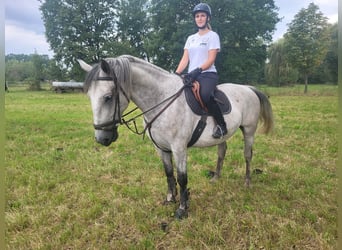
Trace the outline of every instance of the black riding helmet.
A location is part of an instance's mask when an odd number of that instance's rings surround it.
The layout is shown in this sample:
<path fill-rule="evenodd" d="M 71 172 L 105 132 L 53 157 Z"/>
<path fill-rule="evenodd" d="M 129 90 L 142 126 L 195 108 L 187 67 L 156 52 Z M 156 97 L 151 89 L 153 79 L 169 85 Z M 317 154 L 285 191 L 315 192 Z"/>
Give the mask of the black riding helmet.
<path fill-rule="evenodd" d="M 192 14 L 193 12 L 193 16 L 195 16 L 196 13 L 202 11 L 200 12 L 204 12 L 207 13 L 208 17 L 211 17 L 211 9 L 209 5 L 205 3 L 201 3 L 197 4 L 194 8 Z"/>

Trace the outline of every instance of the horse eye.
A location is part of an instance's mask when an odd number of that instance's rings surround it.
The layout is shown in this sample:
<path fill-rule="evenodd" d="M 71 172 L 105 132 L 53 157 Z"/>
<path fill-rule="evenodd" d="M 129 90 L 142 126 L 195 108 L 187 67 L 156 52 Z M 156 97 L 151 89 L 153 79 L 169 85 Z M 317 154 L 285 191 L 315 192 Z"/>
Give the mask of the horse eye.
<path fill-rule="evenodd" d="M 107 102 L 111 101 L 112 99 L 112 95 L 105 95 L 104 97 L 104 101 Z"/>

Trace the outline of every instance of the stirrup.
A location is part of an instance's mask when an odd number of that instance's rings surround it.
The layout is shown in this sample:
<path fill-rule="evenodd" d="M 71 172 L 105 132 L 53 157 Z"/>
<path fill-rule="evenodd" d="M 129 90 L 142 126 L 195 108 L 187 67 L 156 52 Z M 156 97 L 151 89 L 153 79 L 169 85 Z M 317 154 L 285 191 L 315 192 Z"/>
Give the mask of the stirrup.
<path fill-rule="evenodd" d="M 223 126 L 217 125 L 215 130 L 213 134 L 212 133 L 213 138 L 214 138 L 218 139 L 223 137 L 223 136 L 227 134 L 228 131 L 227 130 L 225 126 Z"/>

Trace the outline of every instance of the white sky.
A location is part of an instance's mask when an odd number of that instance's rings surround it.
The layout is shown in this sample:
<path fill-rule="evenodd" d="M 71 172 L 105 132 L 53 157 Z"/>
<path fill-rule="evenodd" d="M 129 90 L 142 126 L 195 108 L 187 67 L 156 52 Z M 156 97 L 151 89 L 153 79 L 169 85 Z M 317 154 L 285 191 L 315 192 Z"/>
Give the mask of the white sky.
<path fill-rule="evenodd" d="M 49 49 L 49 45 L 46 41 L 44 32 L 45 30 L 39 9 L 40 3 L 38 0 L 5 0 L 5 54 L 31 54 L 36 51 L 39 54 L 46 54 L 51 57 L 54 53 Z M 308 7 L 309 3 L 314 2 L 328 19 L 330 23 L 335 23 L 338 19 L 338 0 L 275 0 L 275 4 L 279 7 L 279 17 L 283 19 L 276 26 L 276 31 L 274 32 L 273 41 L 277 40 L 283 36 L 287 29 L 287 25 L 293 20 L 294 15 L 298 13 L 300 9 Z"/>

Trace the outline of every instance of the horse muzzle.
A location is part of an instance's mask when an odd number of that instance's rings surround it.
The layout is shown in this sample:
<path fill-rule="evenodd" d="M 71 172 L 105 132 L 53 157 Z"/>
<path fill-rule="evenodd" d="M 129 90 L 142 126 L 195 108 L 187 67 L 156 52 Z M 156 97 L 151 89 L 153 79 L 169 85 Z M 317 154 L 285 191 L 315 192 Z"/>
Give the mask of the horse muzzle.
<path fill-rule="evenodd" d="M 111 122 L 106 123 L 99 125 L 95 125 L 94 123 L 95 133 L 95 138 L 97 142 L 105 146 L 109 146 L 111 143 L 116 141 L 118 137 L 117 126 L 118 128 L 119 122 L 113 121 Z"/>
<path fill-rule="evenodd" d="M 110 131 L 104 130 L 95 130 L 95 138 L 97 142 L 105 146 L 109 146 L 111 143 L 116 141 L 118 137 L 118 133 L 116 128 Z"/>

